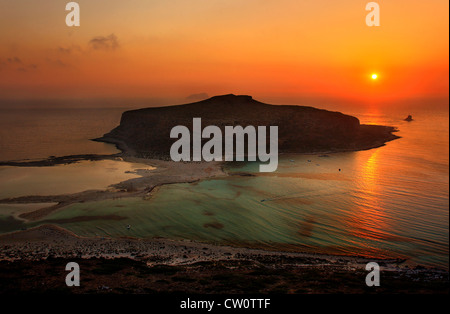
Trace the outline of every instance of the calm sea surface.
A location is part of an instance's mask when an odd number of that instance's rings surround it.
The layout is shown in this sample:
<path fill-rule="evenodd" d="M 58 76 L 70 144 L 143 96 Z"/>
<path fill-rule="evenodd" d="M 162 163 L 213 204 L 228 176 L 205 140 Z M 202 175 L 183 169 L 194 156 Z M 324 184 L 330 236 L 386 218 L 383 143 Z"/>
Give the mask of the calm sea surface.
<path fill-rule="evenodd" d="M 85 108 L 81 109 L 69 108 L 19 108 L 13 109 L 0 107 L 0 161 L 42 158 L 46 158 L 50 156 L 64 156 L 78 154 L 111 154 L 119 152 L 114 146 L 103 143 L 89 141 L 91 139 L 99 137 L 106 133 L 119 124 L 121 115 L 124 109 L 116 108 Z"/>
<path fill-rule="evenodd" d="M 331 154 L 327 156 L 311 155 L 281 156 L 277 173 L 259 174 L 257 162 L 230 167 L 227 171 L 252 172 L 254 177 L 233 176 L 190 184 L 175 184 L 161 187 L 151 200 L 136 198 L 80 203 L 53 214 L 38 223 L 29 224 L 16 220 L 17 213 L 27 210 L 20 206 L 0 205 L 0 233 L 54 221 L 77 234 L 89 236 L 120 236 L 185 238 L 216 243 L 342 254 L 358 254 L 376 257 L 394 257 L 407 258 L 409 263 L 448 268 L 449 222 L 449 144 L 448 111 L 387 112 L 372 110 L 341 110 L 345 113 L 357 116 L 363 123 L 396 126 L 402 138 L 391 142 L 383 147 L 366 151 Z M 107 132 L 119 123 L 121 109 L 36 109 L 26 114 L 22 111 L 0 109 L 0 160 L 8 160 L 89 153 L 115 153 L 115 147 L 88 141 Z M 0 168 L 0 184 L 3 196 L 17 193 L 22 185 L 30 189 L 40 181 L 23 179 L 25 170 Z M 86 180 L 104 183 L 104 171 L 86 171 Z M 70 219 L 79 216 L 96 216 L 95 220 L 74 224 Z M 13 170 L 21 174 L 12 189 Z M 402 120 L 411 112 L 415 120 L 409 123 Z M 107 220 L 108 215 L 122 216 L 124 220 Z M 56 179 L 50 175 L 45 184 Z M 69 176 L 67 185 L 74 186 Z M 93 167 L 106 167 L 100 163 Z M 125 170 L 117 165 L 113 169 Z M 66 171 L 62 165 L 61 176 Z M 133 227 L 129 230 L 125 227 L 129 224 Z"/>

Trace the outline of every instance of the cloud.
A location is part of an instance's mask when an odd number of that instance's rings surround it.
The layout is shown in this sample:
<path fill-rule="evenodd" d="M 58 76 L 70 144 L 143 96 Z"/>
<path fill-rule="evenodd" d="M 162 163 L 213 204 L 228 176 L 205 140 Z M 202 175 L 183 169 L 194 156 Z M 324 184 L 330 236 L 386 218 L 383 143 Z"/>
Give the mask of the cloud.
<path fill-rule="evenodd" d="M 0 70 L 11 70 L 21 72 L 27 72 L 33 70 L 35 70 L 39 67 L 35 64 L 27 64 L 23 62 L 20 58 L 16 57 L 9 57 L 5 59 L 0 59 Z"/>
<path fill-rule="evenodd" d="M 18 57 L 13 57 L 11 58 L 7 58 L 7 63 L 10 64 L 22 64 L 21 58 L 20 60 Z"/>
<path fill-rule="evenodd" d="M 72 51 L 72 49 L 70 48 L 58 47 L 58 52 L 65 54 L 70 54 Z"/>
<path fill-rule="evenodd" d="M 29 65 L 25 65 L 20 67 L 16 69 L 19 72 L 27 72 L 37 70 L 38 66 L 35 64 L 31 64 Z"/>
<path fill-rule="evenodd" d="M 64 62 L 60 59 L 58 59 L 46 58 L 46 61 L 51 65 L 59 67 L 66 67 L 69 65 L 65 62 Z"/>
<path fill-rule="evenodd" d="M 114 50 L 120 47 L 119 46 L 118 40 L 116 35 L 112 34 L 110 35 L 105 37 L 103 36 L 99 36 L 95 37 L 89 41 L 89 45 L 92 49 L 97 50 L 107 50 L 105 51 Z"/>
<path fill-rule="evenodd" d="M 63 55 L 69 55 L 78 52 L 82 52 L 82 48 L 79 46 L 77 45 L 73 45 L 69 47 L 61 47 L 61 46 L 57 48 L 57 52 Z"/>

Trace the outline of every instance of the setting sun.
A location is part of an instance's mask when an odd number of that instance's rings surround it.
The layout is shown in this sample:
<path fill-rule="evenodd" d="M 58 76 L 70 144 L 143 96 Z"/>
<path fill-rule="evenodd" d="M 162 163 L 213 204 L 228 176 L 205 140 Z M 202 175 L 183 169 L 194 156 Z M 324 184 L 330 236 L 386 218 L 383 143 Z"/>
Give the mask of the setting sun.
<path fill-rule="evenodd" d="M 372 74 L 371 78 L 374 80 L 376 80 L 378 77 L 378 75 L 376 74 Z"/>

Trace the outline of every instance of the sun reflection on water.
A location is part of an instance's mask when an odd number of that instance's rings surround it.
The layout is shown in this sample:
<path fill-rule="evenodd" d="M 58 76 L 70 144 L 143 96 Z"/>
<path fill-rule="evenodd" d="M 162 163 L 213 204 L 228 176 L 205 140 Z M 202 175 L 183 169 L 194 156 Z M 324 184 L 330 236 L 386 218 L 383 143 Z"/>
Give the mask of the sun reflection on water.
<path fill-rule="evenodd" d="M 379 183 L 381 179 L 378 172 L 379 164 L 378 154 L 380 150 L 374 150 L 368 158 L 366 162 L 361 162 L 360 177 L 360 186 L 358 190 L 354 192 L 355 196 L 350 218 L 347 222 L 349 226 L 348 230 L 351 237 L 356 237 L 355 242 L 364 247 L 370 252 L 376 251 L 373 241 L 378 241 L 387 239 L 390 234 L 384 231 L 389 227 L 386 221 L 385 211 L 383 202 L 379 196 L 382 192 L 382 187 Z"/>

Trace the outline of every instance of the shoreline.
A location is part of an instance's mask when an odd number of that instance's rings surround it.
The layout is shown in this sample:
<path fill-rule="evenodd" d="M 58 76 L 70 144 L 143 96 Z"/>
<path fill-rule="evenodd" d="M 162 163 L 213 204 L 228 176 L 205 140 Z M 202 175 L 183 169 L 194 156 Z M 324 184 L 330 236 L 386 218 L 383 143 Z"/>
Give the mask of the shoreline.
<path fill-rule="evenodd" d="M 392 259 L 370 259 L 362 257 L 307 253 L 274 251 L 226 246 L 221 246 L 188 240 L 116 238 L 86 238 L 78 236 L 60 227 L 52 225 L 45 225 L 31 229 L 0 235 L 0 278 L 2 282 L 2 291 L 22 293 L 28 291 L 70 293 L 111 293 L 115 294 L 130 293 L 171 293 L 175 292 L 192 293 L 240 293 L 335 293 L 339 292 L 352 293 L 418 293 L 448 293 L 448 271 L 440 269 L 417 266 L 413 268 L 403 264 L 404 260 Z M 82 269 L 82 288 L 75 290 L 66 288 L 64 281 L 66 263 L 76 261 Z M 383 284 L 375 290 L 371 290 L 365 285 L 366 263 L 375 261 L 380 265 Z"/>
<path fill-rule="evenodd" d="M 199 253 L 198 249 L 214 251 L 217 256 L 224 253 L 231 252 L 235 254 L 244 253 L 255 256 L 268 255 L 301 258 L 333 260 L 337 259 L 348 262 L 357 262 L 366 263 L 370 261 L 377 261 L 381 263 L 401 266 L 407 259 L 393 258 L 373 258 L 356 255 L 346 255 L 277 250 L 272 250 L 246 246 L 214 244 L 200 241 L 185 239 L 173 239 L 158 237 L 151 238 L 121 237 L 106 237 L 102 236 L 90 237 L 80 236 L 60 226 L 52 224 L 44 224 L 25 230 L 19 230 L 0 234 L 0 245 L 4 246 L 0 254 L 0 260 L 44 260 L 48 258 L 67 257 L 73 256 L 73 251 L 68 248 L 74 246 L 79 248 L 83 258 L 97 257 L 112 258 L 135 258 L 144 260 L 153 257 L 156 252 L 152 247 L 159 245 L 158 255 L 162 256 L 159 262 L 172 265 L 188 264 L 211 259 L 211 253 L 204 257 L 196 257 L 195 253 Z M 193 249 L 191 256 L 180 259 L 176 253 L 180 248 L 184 251 L 188 248 Z M 134 244 L 148 250 L 142 251 L 137 256 L 135 251 Z M 48 244 L 57 244 L 51 250 Z M 114 243 L 118 246 L 107 246 Z M 167 248 L 162 248 L 161 246 L 166 244 Z M 174 259 L 168 261 L 167 256 Z"/>
<path fill-rule="evenodd" d="M 408 265 L 406 258 L 376 258 L 360 255 L 355 255 L 294 251 L 288 251 L 281 249 L 264 249 L 260 247 L 243 246 L 227 244 L 217 244 L 187 239 L 174 239 L 159 237 L 150 238 L 122 237 L 107 237 L 103 236 L 89 237 L 80 236 L 60 226 L 52 224 L 44 224 L 25 230 L 19 230 L 0 234 L 0 261 L 31 260 L 45 260 L 49 258 L 68 258 L 73 257 L 90 259 L 94 257 L 108 259 L 127 258 L 145 261 L 148 265 L 161 264 L 176 266 L 223 259 L 235 259 L 240 256 L 244 259 L 256 261 L 268 257 L 296 261 L 297 259 L 319 264 L 338 264 L 343 263 L 352 267 L 365 265 L 369 262 L 377 262 L 387 270 L 416 269 L 445 272 L 449 270 L 437 267 L 427 267 L 420 265 Z M 209 252 L 204 254 L 204 250 Z"/>
<path fill-rule="evenodd" d="M 256 260 L 262 256 L 277 256 L 281 258 L 303 258 L 313 261 L 317 259 L 326 260 L 332 264 L 338 262 L 354 263 L 365 266 L 368 262 L 377 262 L 391 270 L 398 270 L 417 269 L 449 273 L 449 269 L 437 266 L 433 266 L 414 263 L 409 263 L 408 257 L 376 257 L 357 253 L 349 254 L 334 252 L 301 250 L 294 245 L 284 244 L 276 245 L 221 243 L 187 239 L 174 239 L 161 237 L 143 238 L 128 236 L 117 237 L 107 236 L 83 237 L 61 226 L 49 222 L 38 226 L 23 230 L 17 230 L 0 234 L 0 261 L 31 260 L 45 260 L 49 258 L 67 258 L 74 257 L 91 258 L 95 257 L 107 259 L 126 258 L 142 260 L 150 259 L 161 264 L 179 265 L 190 264 L 198 262 L 220 260 L 223 255 L 230 256 L 230 251 L 238 255 L 253 256 Z M 201 248 L 215 252 L 199 258 L 194 252 L 203 253 L 197 249 Z M 195 249 L 191 257 L 184 254 L 188 247 Z"/>

